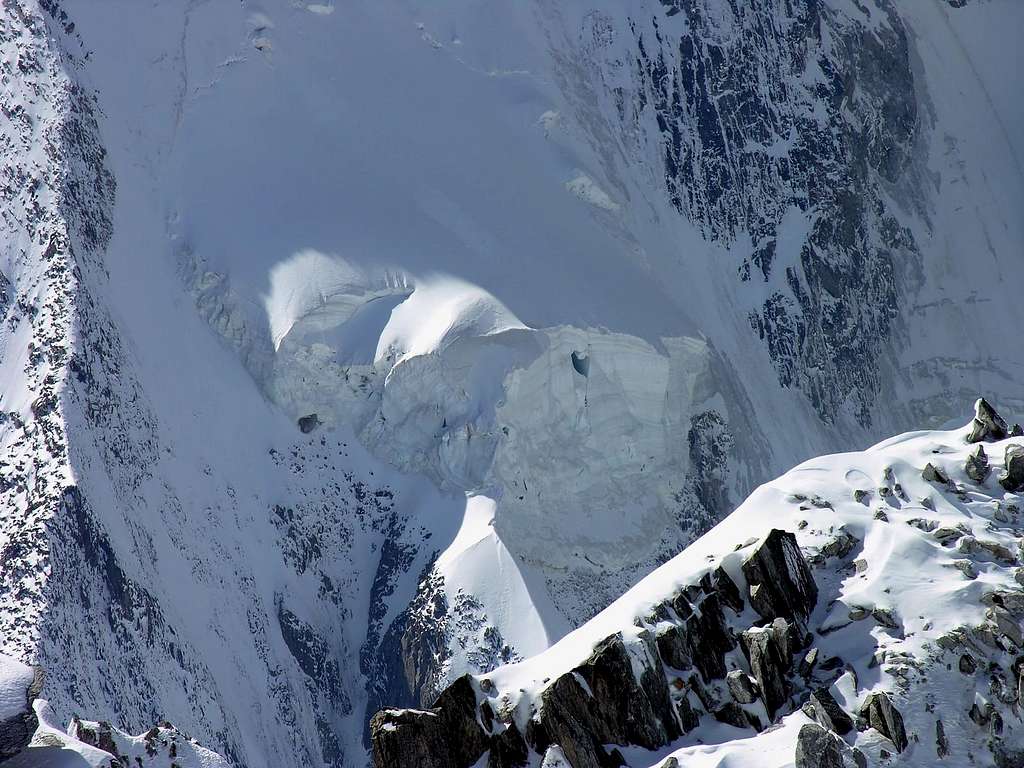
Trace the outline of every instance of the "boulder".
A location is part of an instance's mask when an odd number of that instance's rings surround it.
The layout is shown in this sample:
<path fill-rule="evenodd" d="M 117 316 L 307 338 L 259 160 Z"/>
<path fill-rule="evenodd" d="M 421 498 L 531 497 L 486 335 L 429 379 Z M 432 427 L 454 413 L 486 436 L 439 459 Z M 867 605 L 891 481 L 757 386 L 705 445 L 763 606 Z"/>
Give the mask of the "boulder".
<path fill-rule="evenodd" d="M 772 632 L 768 630 L 754 628 L 742 633 L 742 644 L 749 660 L 751 671 L 758 685 L 768 715 L 771 719 L 788 699 L 789 687 L 786 676 L 790 664 L 784 657 Z"/>
<path fill-rule="evenodd" d="M 865 768 L 867 764 L 863 755 L 859 750 L 853 749 L 835 735 L 819 725 L 810 723 L 801 727 L 797 737 L 795 761 L 795 768 L 851 768 L 855 766 Z"/>
<path fill-rule="evenodd" d="M 1005 469 L 998 479 L 999 484 L 1008 492 L 1018 493 L 1024 489 L 1024 446 L 1018 445 L 1011 445 L 1006 448 L 1004 459 Z"/>
<path fill-rule="evenodd" d="M 814 708 L 814 718 L 820 725 L 840 735 L 844 735 L 850 732 L 854 726 L 853 720 L 840 706 L 827 687 L 820 687 L 811 694 L 810 700 Z"/>
<path fill-rule="evenodd" d="M 990 467 L 988 458 L 982 445 L 980 443 L 973 452 L 968 456 L 965 466 L 965 472 L 974 482 L 980 484 L 984 482 L 990 471 Z"/>
<path fill-rule="evenodd" d="M 899 752 L 903 752 L 909 744 L 902 716 L 898 710 L 892 703 L 887 693 L 883 692 L 877 692 L 869 695 L 861 709 L 860 716 L 863 723 L 877 731 L 890 740 Z"/>
<path fill-rule="evenodd" d="M 306 434 L 310 433 L 318 427 L 321 423 L 316 413 L 313 413 L 299 418 L 297 423 L 299 428 L 302 433 Z"/>
<path fill-rule="evenodd" d="M 922 477 L 927 481 L 948 486 L 950 482 L 949 476 L 943 471 L 929 462 L 922 471 Z"/>
<path fill-rule="evenodd" d="M 975 404 L 975 416 L 970 426 L 970 431 L 966 440 L 971 443 L 999 441 L 1008 438 L 1009 432 L 1006 423 L 989 403 L 983 398 L 979 398 Z"/>
<path fill-rule="evenodd" d="M 732 670 L 727 675 L 726 680 L 730 691 L 735 701 L 740 704 L 751 704 L 757 699 L 758 695 L 756 684 L 751 677 L 741 670 Z"/>
<path fill-rule="evenodd" d="M 774 528 L 742 565 L 743 572 L 749 586 L 752 607 L 764 618 L 770 620 L 780 617 L 805 624 L 816 603 L 817 597 L 817 588 L 809 567 L 792 533 Z"/>

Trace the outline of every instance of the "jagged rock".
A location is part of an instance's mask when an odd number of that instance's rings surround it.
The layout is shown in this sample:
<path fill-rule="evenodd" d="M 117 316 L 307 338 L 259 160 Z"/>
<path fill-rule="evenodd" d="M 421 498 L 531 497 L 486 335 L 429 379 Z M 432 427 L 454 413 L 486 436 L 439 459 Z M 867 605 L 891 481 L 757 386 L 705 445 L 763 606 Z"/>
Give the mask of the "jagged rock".
<path fill-rule="evenodd" d="M 963 531 L 957 528 L 946 526 L 948 527 L 940 527 L 933 532 L 933 537 L 942 544 L 946 545 L 955 541 L 963 535 Z"/>
<path fill-rule="evenodd" d="M 118 757 L 118 751 L 113 736 L 113 729 L 110 723 L 106 721 L 101 721 L 94 723 L 84 723 L 77 716 L 73 718 L 70 731 L 73 736 L 84 743 L 114 755 Z"/>
<path fill-rule="evenodd" d="M 714 712 L 714 718 L 720 722 L 728 724 L 738 728 L 752 728 L 757 731 L 761 731 L 764 727 L 756 716 L 746 711 L 734 702 L 728 702 Z"/>
<path fill-rule="evenodd" d="M 642 648 L 627 649 L 621 634 L 612 635 L 597 646 L 589 659 L 570 673 L 562 675 L 543 693 L 540 716 L 532 721 L 526 737 L 535 750 L 542 752 L 552 744 L 559 744 L 573 768 L 603 768 L 606 760 L 602 745 L 611 743 L 639 745 L 649 749 L 660 747 L 681 735 L 655 643 L 648 633 L 641 633 Z M 637 679 L 633 666 L 638 650 L 647 659 L 647 665 Z M 580 684 L 584 682 L 589 692 Z"/>
<path fill-rule="evenodd" d="M 809 677 L 817 663 L 819 652 L 817 648 L 811 648 L 800 661 L 799 670 L 800 674 L 804 677 Z"/>
<path fill-rule="evenodd" d="M 949 485 L 950 481 L 949 476 L 943 471 L 929 462 L 922 471 L 922 477 L 927 481 L 943 485 Z"/>
<path fill-rule="evenodd" d="M 941 759 L 947 757 L 950 751 L 948 739 L 941 719 L 936 720 L 936 751 L 937 757 Z"/>
<path fill-rule="evenodd" d="M 869 695 L 861 709 L 860 716 L 867 726 L 873 728 L 891 741 L 899 752 L 903 752 L 909 744 L 906 733 L 902 716 L 898 710 L 892 703 L 887 693 L 883 692 L 876 692 Z"/>
<path fill-rule="evenodd" d="M 659 632 L 656 638 L 656 642 L 659 654 L 664 662 L 671 667 L 683 671 L 692 668 L 692 662 L 686 637 L 683 628 L 677 625 L 671 625 Z"/>
<path fill-rule="evenodd" d="M 827 687 L 820 687 L 811 694 L 810 700 L 813 705 L 817 722 L 826 728 L 840 735 L 844 735 L 850 732 L 854 726 L 853 720 L 840 706 Z"/>
<path fill-rule="evenodd" d="M 506 729 L 492 740 L 490 752 L 488 759 L 487 768 L 519 768 L 526 765 L 529 759 L 529 749 L 523 737 L 514 723 L 510 723 Z"/>
<path fill-rule="evenodd" d="M 714 587 L 723 603 L 738 614 L 743 611 L 745 604 L 739 588 L 735 582 L 722 567 L 715 569 L 713 577 Z"/>
<path fill-rule="evenodd" d="M 24 691 L 24 703 L 21 710 L 0 721 L 0 762 L 18 753 L 28 745 L 38 725 L 38 721 L 32 703 L 40 694 L 44 677 L 42 667 L 29 667 L 9 657 L 0 655 L 0 687 L 13 691 L 20 689 Z"/>
<path fill-rule="evenodd" d="M 467 675 L 458 679 L 439 696 L 433 708 L 429 710 L 383 710 L 375 714 L 371 720 L 370 727 L 375 767 L 380 768 L 467 768 L 475 763 L 490 747 L 486 734 L 476 718 L 476 696 L 471 678 Z"/>
<path fill-rule="evenodd" d="M 1009 432 L 1009 437 L 1020 437 L 1024 436 L 1024 428 L 1018 423 L 1014 423 L 1011 428 Z"/>
<path fill-rule="evenodd" d="M 989 461 L 982 445 L 979 444 L 973 452 L 968 456 L 965 466 L 965 472 L 973 481 L 980 484 L 984 482 L 990 471 Z"/>
<path fill-rule="evenodd" d="M 754 628 L 742 633 L 742 644 L 749 660 L 751 671 L 758 685 L 766 709 L 770 718 L 774 718 L 775 714 L 788 699 L 789 687 L 786 676 L 789 666 L 788 659 L 784 657 L 772 632 L 762 629 Z"/>
<path fill-rule="evenodd" d="M 827 557 L 845 558 L 860 541 L 844 527 L 840 529 L 837 535 L 822 547 L 821 553 Z"/>
<path fill-rule="evenodd" d="M 1004 636 L 1008 638 L 1019 648 L 1024 647 L 1024 634 L 1018 621 L 1004 608 L 1000 606 L 992 606 L 986 611 L 986 615 L 989 620 L 994 623 L 997 630 Z"/>
<path fill-rule="evenodd" d="M 298 418 L 298 427 L 302 433 L 307 434 L 313 431 L 318 426 L 321 424 L 316 413 L 314 413 Z"/>
<path fill-rule="evenodd" d="M 735 647 L 735 643 L 726 623 L 719 598 L 713 593 L 704 597 L 698 605 L 699 611 L 689 618 L 686 623 L 686 636 L 694 666 L 699 670 L 705 681 L 723 678 L 727 671 L 723 655 Z"/>
<path fill-rule="evenodd" d="M 730 691 L 735 701 L 741 704 L 751 704 L 757 699 L 758 695 L 756 688 L 756 684 L 751 677 L 741 670 L 732 670 L 727 675 L 726 680 Z"/>
<path fill-rule="evenodd" d="M 974 675 L 977 670 L 977 664 L 973 657 L 968 654 L 962 654 L 958 663 L 958 667 L 961 672 L 966 675 Z"/>
<path fill-rule="evenodd" d="M 984 441 L 993 442 L 1008 438 L 1007 424 L 984 398 L 979 398 L 975 404 L 975 416 L 971 425 L 971 429 L 966 440 L 971 443 L 976 443 Z"/>
<path fill-rule="evenodd" d="M 1006 448 L 1004 459 L 1005 469 L 998 479 L 999 484 L 1006 490 L 1015 493 L 1024 490 L 1024 446 L 1016 445 L 1011 445 Z"/>
<path fill-rule="evenodd" d="M 866 760 L 859 750 L 853 749 L 834 734 L 819 725 L 809 723 L 801 727 L 797 739 L 795 758 L 795 768 L 849 768 L 849 766 L 866 767 Z"/>
<path fill-rule="evenodd" d="M 792 533 L 773 528 L 764 540 L 743 564 L 742 569 L 750 587 L 751 605 L 764 618 L 770 620 L 780 617 L 805 623 L 817 601 L 817 588 L 809 567 Z"/>

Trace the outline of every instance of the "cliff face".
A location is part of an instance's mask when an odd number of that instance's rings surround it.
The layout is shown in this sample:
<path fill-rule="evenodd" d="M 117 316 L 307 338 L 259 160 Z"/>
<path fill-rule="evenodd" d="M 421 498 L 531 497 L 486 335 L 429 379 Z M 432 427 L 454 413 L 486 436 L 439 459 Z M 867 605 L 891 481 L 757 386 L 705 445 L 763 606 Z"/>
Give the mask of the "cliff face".
<path fill-rule="evenodd" d="M 1020 493 L 1024 492 L 1024 449 L 1019 426 L 1012 430 L 982 400 L 970 429 L 904 434 L 860 454 L 843 454 L 810 461 L 762 487 L 710 533 L 634 587 L 615 604 L 544 653 L 527 661 L 456 680 L 428 710 L 382 709 L 370 722 L 377 768 L 543 765 L 547 767 L 676 766 L 697 759 L 740 765 L 818 767 L 881 765 L 894 758 L 904 766 L 949 764 L 1016 765 L 1024 754 L 1024 738 L 1019 717 L 1024 620 Z"/>
<path fill-rule="evenodd" d="M 0 9 L 0 207 L 0 651 L 48 668 L 45 695 L 62 723 L 79 711 L 137 733 L 165 717 L 240 765 L 361 765 L 369 741 L 368 716 L 385 705 L 426 706 L 456 678 L 540 654 L 713 525 L 758 483 L 800 459 L 907 428 L 942 424 L 980 389 L 1020 405 L 1020 302 L 1023 183 L 1017 159 L 1024 118 L 1005 75 L 1021 13 L 1014 6 L 828 2 L 506 3 L 483 9 L 464 3 L 134 4 L 6 0 Z"/>

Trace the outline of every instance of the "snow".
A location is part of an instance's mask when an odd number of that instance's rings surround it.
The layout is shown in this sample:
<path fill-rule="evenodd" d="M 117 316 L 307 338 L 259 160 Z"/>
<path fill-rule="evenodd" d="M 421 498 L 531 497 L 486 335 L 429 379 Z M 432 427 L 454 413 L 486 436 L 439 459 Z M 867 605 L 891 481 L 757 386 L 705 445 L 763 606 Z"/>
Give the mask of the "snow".
<path fill-rule="evenodd" d="M 27 692 L 34 678 L 34 673 L 32 668 L 7 655 L 0 654 L 0 722 L 24 712 L 27 706 Z"/>

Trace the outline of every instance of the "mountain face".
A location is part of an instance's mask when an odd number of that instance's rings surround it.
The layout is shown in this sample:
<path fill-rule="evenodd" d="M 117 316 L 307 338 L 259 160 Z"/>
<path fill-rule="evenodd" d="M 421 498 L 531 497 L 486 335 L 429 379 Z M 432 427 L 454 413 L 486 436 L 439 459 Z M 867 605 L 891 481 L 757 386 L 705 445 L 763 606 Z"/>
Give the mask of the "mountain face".
<path fill-rule="evenodd" d="M 0 229 L 0 652 L 46 669 L 42 694 L 58 723 L 80 714 L 137 734 L 167 719 L 235 765 L 365 765 L 371 740 L 369 716 L 384 706 L 426 707 L 457 678 L 539 655 L 718 522 L 761 481 L 810 456 L 869 443 L 905 429 L 942 426 L 983 390 L 1014 412 L 1024 404 L 1020 300 L 1024 250 L 1024 109 L 1014 86 L 1024 8 L 1009 0 L 901 3 L 884 0 L 731 0 L 463 2 L 196 2 L 5 0 L 0 7 Z"/>
<path fill-rule="evenodd" d="M 540 655 L 484 674 L 462 676 L 441 694 L 431 710 L 385 709 L 371 720 L 375 764 L 381 768 L 450 768 L 521 766 L 565 767 L 727 765 L 766 768 L 843 768 L 849 766 L 1021 765 L 1024 757 L 1021 709 L 1024 692 L 1024 578 L 1020 501 L 1024 486 L 1024 431 L 1012 430 L 981 400 L 970 429 L 902 434 L 861 453 L 838 454 L 808 461 L 758 489 L 717 527 L 635 586 L 604 611 Z"/>

